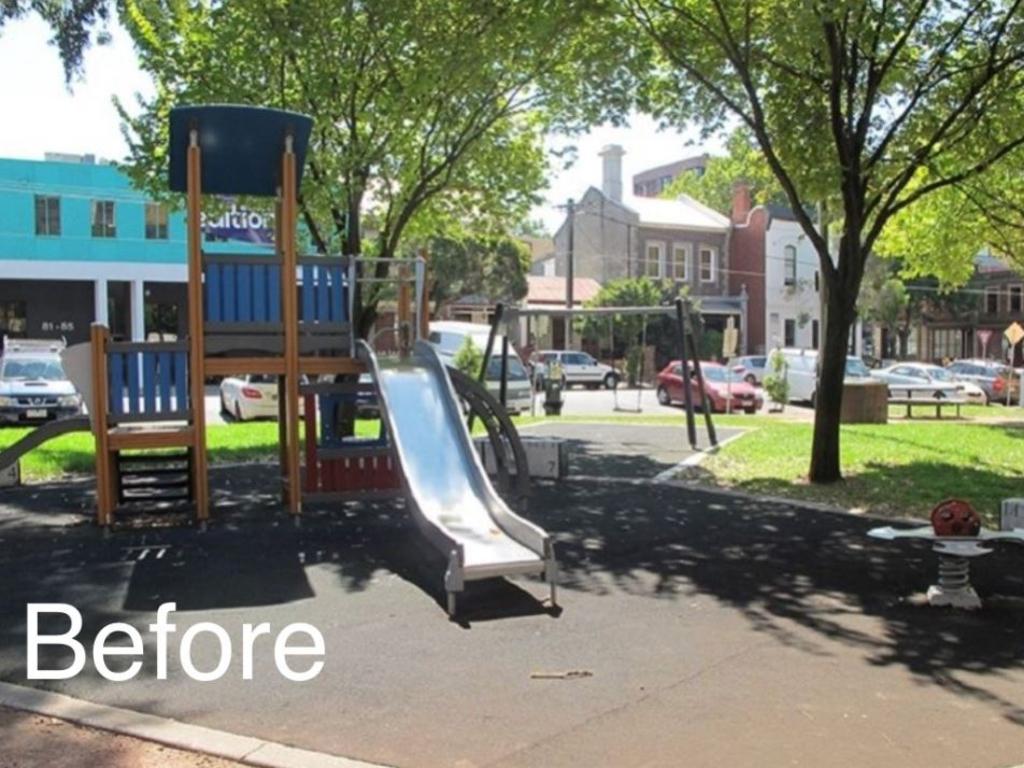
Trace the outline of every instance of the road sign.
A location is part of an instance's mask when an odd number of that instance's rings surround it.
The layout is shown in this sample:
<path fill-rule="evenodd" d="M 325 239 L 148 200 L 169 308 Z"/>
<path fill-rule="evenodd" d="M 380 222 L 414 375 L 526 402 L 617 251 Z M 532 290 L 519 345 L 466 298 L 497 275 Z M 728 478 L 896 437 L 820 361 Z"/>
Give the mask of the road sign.
<path fill-rule="evenodd" d="M 1024 328 L 1018 322 L 1014 322 L 1004 331 L 1004 335 L 1009 342 L 1011 346 L 1014 346 L 1024 339 Z"/>
<path fill-rule="evenodd" d="M 993 333 L 993 330 L 977 330 L 976 334 L 981 345 L 981 352 L 983 356 L 986 354 L 989 341 Z"/>

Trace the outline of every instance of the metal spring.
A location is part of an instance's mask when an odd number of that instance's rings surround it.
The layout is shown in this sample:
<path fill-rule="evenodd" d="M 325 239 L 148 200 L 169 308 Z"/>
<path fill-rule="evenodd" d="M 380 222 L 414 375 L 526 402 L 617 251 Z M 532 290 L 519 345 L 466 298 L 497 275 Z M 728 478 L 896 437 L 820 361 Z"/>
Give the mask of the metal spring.
<path fill-rule="evenodd" d="M 970 577 L 969 572 L 970 564 L 968 558 L 942 554 L 940 557 L 938 571 L 938 585 L 948 591 L 967 590 L 970 586 Z"/>

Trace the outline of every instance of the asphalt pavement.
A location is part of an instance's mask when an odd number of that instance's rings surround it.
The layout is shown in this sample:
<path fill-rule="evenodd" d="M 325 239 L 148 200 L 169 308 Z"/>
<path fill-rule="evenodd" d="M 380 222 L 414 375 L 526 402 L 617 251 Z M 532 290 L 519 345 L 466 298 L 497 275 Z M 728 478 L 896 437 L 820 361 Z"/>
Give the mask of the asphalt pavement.
<path fill-rule="evenodd" d="M 255 466 L 212 471 L 214 521 L 205 533 L 186 526 L 126 526 L 104 537 L 87 522 L 92 490 L 88 482 L 5 491 L 0 496 L 0 679 L 25 685 L 25 619 L 27 602 L 69 602 L 83 612 L 85 640 L 110 621 L 130 622 L 144 633 L 146 653 L 142 676 L 127 684 L 104 681 L 90 666 L 74 680 L 32 683 L 80 698 L 311 749 L 397 766 L 865 766 L 1003 766 L 1024 762 L 1024 575 L 1017 552 L 999 552 L 975 562 L 975 582 L 988 604 L 980 613 L 956 613 L 922 607 L 919 596 L 934 577 L 934 555 L 917 543 L 892 544 L 867 539 L 868 519 L 614 478 L 536 485 L 526 514 L 555 535 L 561 572 L 559 609 L 550 607 L 541 582 L 497 580 L 470 584 L 458 622 L 449 621 L 443 608 L 444 560 L 426 546 L 398 503 L 310 506 L 298 528 L 280 510 L 271 474 Z M 310 622 L 325 635 L 327 653 L 324 671 L 310 683 L 289 683 L 276 672 L 270 643 L 257 649 L 253 680 L 243 680 L 237 653 L 220 681 L 199 684 L 183 675 L 173 638 L 168 680 L 155 680 L 154 637 L 145 630 L 164 601 L 176 601 L 178 633 L 201 620 L 219 623 L 237 644 L 243 623 L 269 622 L 274 633 L 290 622 Z M 217 644 L 203 634 L 194 645 L 196 667 L 213 668 Z M 47 651 L 45 665 L 67 659 Z"/>

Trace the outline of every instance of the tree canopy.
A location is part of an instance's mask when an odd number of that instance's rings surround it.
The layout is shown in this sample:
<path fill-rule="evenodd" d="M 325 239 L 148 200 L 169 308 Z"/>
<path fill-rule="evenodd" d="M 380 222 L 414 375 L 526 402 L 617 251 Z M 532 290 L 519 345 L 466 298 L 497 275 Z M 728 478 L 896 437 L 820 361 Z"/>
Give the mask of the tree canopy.
<path fill-rule="evenodd" d="M 53 0 L 0 0 L 0 34 L 7 22 L 30 13 L 37 13 L 53 30 L 52 44 L 57 47 L 64 69 L 66 82 L 70 82 L 81 69 L 84 53 L 93 42 L 104 44 L 109 39 L 104 24 L 110 19 L 112 3 L 107 0 L 67 0 L 60 2 Z"/>
<path fill-rule="evenodd" d="M 628 96 L 616 88 L 615 68 L 588 34 L 587 2 L 553 5 L 539 0 L 508 5 L 459 0 L 345 0 L 341 2 L 241 0 L 221 4 L 181 3 L 170 0 L 125 0 L 124 19 L 139 50 L 141 64 L 156 80 L 158 94 L 135 109 L 121 108 L 131 145 L 130 166 L 139 183 L 158 191 L 166 158 L 166 116 L 171 106 L 182 103 L 235 102 L 290 108 L 313 116 L 315 123 L 300 206 L 302 220 L 319 250 L 383 257 L 375 270 L 382 276 L 404 240 L 472 232 L 478 236 L 505 231 L 524 218 L 543 183 L 545 165 L 541 136 L 551 127 L 577 127 L 615 111 Z M 364 297 L 364 328 L 372 319 L 376 293 Z"/>
<path fill-rule="evenodd" d="M 446 304 L 465 296 L 474 295 L 483 296 L 492 301 L 516 302 L 525 297 L 528 288 L 527 277 L 531 261 L 529 249 L 520 241 L 509 237 L 475 238 L 437 237 L 428 242 L 430 277 L 430 299 L 433 304 L 432 313 L 436 316 Z"/>
<path fill-rule="evenodd" d="M 841 478 L 839 421 L 847 344 L 865 264 L 890 222 L 937 195 L 1006 168 L 1021 168 L 1024 126 L 1020 119 L 1024 81 L 1024 17 L 1019 0 L 968 0 L 956 4 L 916 0 L 623 0 L 624 15 L 656 44 L 658 59 L 643 91 L 648 105 L 667 121 L 698 124 L 710 132 L 736 123 L 750 132 L 819 258 L 824 310 L 824 336 L 809 479 L 828 483 Z M 932 255 L 931 271 L 962 274 L 963 263 Z M 817 227 L 809 209 L 819 207 L 825 227 Z"/>

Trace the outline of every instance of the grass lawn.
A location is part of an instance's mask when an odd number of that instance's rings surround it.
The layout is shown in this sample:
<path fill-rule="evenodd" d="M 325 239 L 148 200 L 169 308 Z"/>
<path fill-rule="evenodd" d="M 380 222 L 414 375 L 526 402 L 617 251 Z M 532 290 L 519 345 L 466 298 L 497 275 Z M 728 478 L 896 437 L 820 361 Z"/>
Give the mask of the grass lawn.
<path fill-rule="evenodd" d="M 1024 465 L 1024 429 L 1018 426 L 940 421 L 916 421 L 882 425 L 844 425 L 841 440 L 844 481 L 830 486 L 811 486 L 806 480 L 812 436 L 812 424 L 776 422 L 765 424 L 729 444 L 698 467 L 686 471 L 682 478 L 750 492 L 823 502 L 883 515 L 925 517 L 936 502 L 948 497 L 969 499 L 989 525 L 998 523 L 1000 500 L 1024 494 L 1020 468 Z"/>
<path fill-rule="evenodd" d="M 207 431 L 210 462 L 219 463 L 270 460 L 277 461 L 278 425 L 272 421 L 209 425 Z M 94 441 L 91 433 L 82 432 L 65 435 L 45 443 L 22 458 L 21 469 L 23 479 L 33 481 L 51 479 L 70 474 L 88 474 L 94 471 Z M 29 432 L 29 428 L 0 429 L 0 449 L 7 447 Z M 380 422 L 374 420 L 362 420 L 357 422 L 356 434 L 363 437 L 377 436 Z"/>

